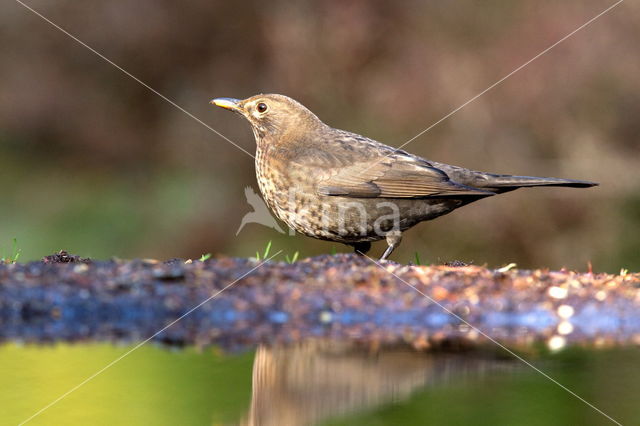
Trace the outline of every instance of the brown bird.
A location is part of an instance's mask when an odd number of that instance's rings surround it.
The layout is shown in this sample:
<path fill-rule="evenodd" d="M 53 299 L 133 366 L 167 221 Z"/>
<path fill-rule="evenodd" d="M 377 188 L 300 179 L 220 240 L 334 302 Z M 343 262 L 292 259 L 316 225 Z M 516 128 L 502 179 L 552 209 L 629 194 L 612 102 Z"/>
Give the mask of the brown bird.
<path fill-rule="evenodd" d="M 215 98 L 210 103 L 243 115 L 250 123 L 257 143 L 256 168 L 257 181 L 266 203 L 279 219 L 298 232 L 315 238 L 343 243 L 354 247 L 357 252 L 364 254 L 370 249 L 372 241 L 386 239 L 388 246 L 381 258 L 385 260 L 400 243 L 402 232 L 422 221 L 433 219 L 479 199 L 523 187 L 544 186 L 590 187 L 598 184 L 593 182 L 565 179 L 504 175 L 474 171 L 428 160 L 357 134 L 333 128 L 325 124 L 307 108 L 291 98 L 276 94 L 263 94 L 241 100 L 229 98 Z"/>

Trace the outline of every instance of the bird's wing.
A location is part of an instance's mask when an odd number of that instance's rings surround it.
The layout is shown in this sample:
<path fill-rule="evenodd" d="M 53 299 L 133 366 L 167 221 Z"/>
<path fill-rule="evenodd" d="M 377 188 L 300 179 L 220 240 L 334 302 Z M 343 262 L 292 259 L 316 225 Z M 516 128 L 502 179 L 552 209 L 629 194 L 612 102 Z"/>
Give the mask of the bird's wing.
<path fill-rule="evenodd" d="M 478 196 L 493 195 L 493 193 L 461 185 L 451 181 L 445 172 L 430 166 L 427 162 L 412 156 L 382 156 L 376 159 L 326 170 L 321 177 L 317 186 L 317 191 L 320 195 L 365 198 L 418 198 L 467 195 Z"/>
<path fill-rule="evenodd" d="M 314 177 L 317 181 L 316 190 L 319 195 L 352 197 L 357 198 L 416 198 L 459 196 L 470 196 L 481 197 L 495 194 L 492 192 L 474 188 L 457 183 L 451 180 L 445 171 L 433 166 L 424 159 L 353 133 L 332 129 L 330 137 L 324 134 L 320 145 L 316 139 L 299 140 L 295 147 L 288 147 L 285 156 L 290 167 L 308 173 L 309 169 L 314 169 Z"/>

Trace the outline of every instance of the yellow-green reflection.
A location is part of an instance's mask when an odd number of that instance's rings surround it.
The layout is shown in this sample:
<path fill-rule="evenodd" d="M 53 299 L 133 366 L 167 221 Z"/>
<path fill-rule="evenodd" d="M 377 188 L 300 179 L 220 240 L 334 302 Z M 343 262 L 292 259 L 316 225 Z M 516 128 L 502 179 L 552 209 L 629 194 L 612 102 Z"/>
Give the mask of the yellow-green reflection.
<path fill-rule="evenodd" d="M 211 349 L 200 352 L 192 349 L 172 351 L 146 344 L 29 422 L 33 425 L 72 424 L 112 425 L 117 424 L 222 424 L 236 421 L 249 404 L 253 354 L 230 357 L 223 356 Z M 0 400 L 1 424 L 18 424 L 55 399 L 130 349 L 130 346 L 114 346 L 107 344 L 57 345 L 49 347 L 11 345 L 0 346 L 0 375 L 3 384 L 0 388 Z"/>
<path fill-rule="evenodd" d="M 285 347 L 260 347 L 255 358 L 253 353 L 225 356 L 214 350 L 172 350 L 145 345 L 38 416 L 29 425 L 221 425 L 235 424 L 258 425 L 351 424 L 385 425 L 389 424 L 486 425 L 608 424 L 606 418 L 544 377 L 515 361 L 476 352 L 417 352 L 401 347 L 379 348 L 343 343 L 309 342 Z M 94 344 L 43 346 L 20 346 L 11 344 L 0 346 L 0 424 L 18 424 L 128 350 L 132 347 Z M 573 349 L 547 358 L 531 358 L 537 365 L 560 382 L 623 424 L 638 424 L 637 397 L 640 393 L 640 353 L 634 348 L 593 352 Z"/>

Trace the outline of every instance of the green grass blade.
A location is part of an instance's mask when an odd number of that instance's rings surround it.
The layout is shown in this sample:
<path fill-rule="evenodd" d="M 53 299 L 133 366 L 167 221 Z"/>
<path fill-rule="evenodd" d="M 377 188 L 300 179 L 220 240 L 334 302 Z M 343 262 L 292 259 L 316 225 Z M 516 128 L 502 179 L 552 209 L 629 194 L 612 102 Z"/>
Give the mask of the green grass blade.
<path fill-rule="evenodd" d="M 269 255 L 271 248 L 272 244 L 272 240 L 270 240 L 267 245 L 264 252 L 263 258 L 266 259 Z"/>

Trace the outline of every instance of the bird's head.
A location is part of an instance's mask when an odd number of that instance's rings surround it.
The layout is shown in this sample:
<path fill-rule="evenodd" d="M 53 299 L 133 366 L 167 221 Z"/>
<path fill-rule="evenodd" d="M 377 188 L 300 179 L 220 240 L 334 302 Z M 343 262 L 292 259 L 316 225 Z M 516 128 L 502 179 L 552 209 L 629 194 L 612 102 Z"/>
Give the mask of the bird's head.
<path fill-rule="evenodd" d="M 243 115 L 250 122 L 258 144 L 263 142 L 275 144 L 297 139 L 293 137 L 298 133 L 303 134 L 325 125 L 311 111 L 298 102 L 284 95 L 272 94 L 259 94 L 243 100 L 228 98 L 215 98 L 210 103 Z"/>

